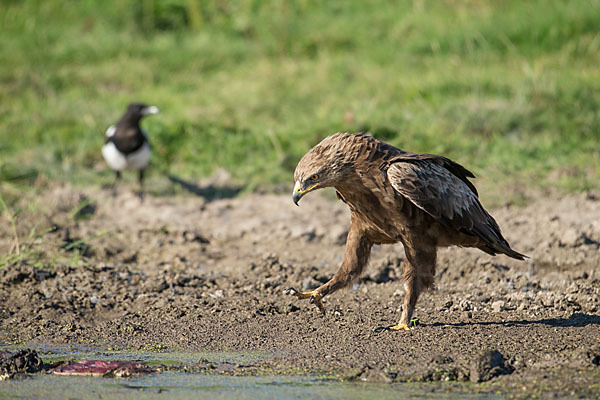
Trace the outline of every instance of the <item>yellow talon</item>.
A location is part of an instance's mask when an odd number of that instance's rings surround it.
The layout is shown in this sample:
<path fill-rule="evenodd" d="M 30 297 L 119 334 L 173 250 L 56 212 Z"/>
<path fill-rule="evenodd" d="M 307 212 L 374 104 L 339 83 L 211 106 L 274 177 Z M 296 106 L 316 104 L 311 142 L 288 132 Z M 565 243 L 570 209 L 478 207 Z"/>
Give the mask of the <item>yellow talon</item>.
<path fill-rule="evenodd" d="M 296 289 L 292 287 L 285 288 L 286 294 L 290 294 L 300 299 L 310 299 L 310 303 L 315 305 L 324 316 L 325 314 L 325 309 L 322 300 L 323 296 L 316 290 L 308 292 L 300 292 L 296 290 Z"/>
<path fill-rule="evenodd" d="M 397 323 L 399 324 L 389 327 L 389 330 L 395 331 L 402 330 L 408 331 L 409 330 L 414 329 L 414 327 L 410 327 L 405 323 Z"/>
<path fill-rule="evenodd" d="M 419 319 L 417 318 L 412 318 L 409 323 L 410 324 L 403 323 L 399 323 L 396 325 L 389 327 L 389 330 L 393 330 L 395 331 L 400 330 L 404 330 L 406 331 L 414 329 L 419 323 Z"/>
<path fill-rule="evenodd" d="M 397 325 L 389 326 L 382 326 L 378 327 L 373 330 L 376 333 L 380 333 L 384 331 L 398 331 L 402 330 L 407 331 L 414 329 L 420 322 L 418 318 L 414 318 L 410 320 L 409 324 L 403 323 L 398 323 Z"/>

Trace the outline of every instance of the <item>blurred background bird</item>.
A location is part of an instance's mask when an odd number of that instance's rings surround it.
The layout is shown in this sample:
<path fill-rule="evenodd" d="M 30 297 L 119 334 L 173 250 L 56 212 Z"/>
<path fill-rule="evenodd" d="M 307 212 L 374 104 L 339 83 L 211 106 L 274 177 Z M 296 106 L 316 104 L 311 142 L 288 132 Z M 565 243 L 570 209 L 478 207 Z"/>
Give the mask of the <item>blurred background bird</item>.
<path fill-rule="evenodd" d="M 140 120 L 145 116 L 159 113 L 158 107 L 139 103 L 130 103 L 125 113 L 116 124 L 112 125 L 106 130 L 105 137 L 105 143 L 102 148 L 102 154 L 106 162 L 115 172 L 115 180 L 113 186 L 113 195 L 116 195 L 116 186 L 121 177 L 121 172 L 126 169 L 138 170 L 138 177 L 140 188 L 139 196 L 143 199 L 144 192 L 143 187 L 144 172 L 149 163 L 151 155 L 151 146 L 147 138 L 147 134 L 140 126 Z"/>

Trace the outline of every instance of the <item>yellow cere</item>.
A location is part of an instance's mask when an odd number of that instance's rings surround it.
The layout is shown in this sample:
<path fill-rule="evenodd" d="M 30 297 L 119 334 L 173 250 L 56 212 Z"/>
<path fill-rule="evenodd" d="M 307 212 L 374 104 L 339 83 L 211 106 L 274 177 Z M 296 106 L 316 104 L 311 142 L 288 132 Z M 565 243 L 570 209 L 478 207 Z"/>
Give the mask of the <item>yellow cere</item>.
<path fill-rule="evenodd" d="M 311 186 L 305 190 L 300 193 L 305 193 L 310 191 L 316 187 L 317 185 L 318 187 L 318 183 L 315 183 L 315 184 Z"/>

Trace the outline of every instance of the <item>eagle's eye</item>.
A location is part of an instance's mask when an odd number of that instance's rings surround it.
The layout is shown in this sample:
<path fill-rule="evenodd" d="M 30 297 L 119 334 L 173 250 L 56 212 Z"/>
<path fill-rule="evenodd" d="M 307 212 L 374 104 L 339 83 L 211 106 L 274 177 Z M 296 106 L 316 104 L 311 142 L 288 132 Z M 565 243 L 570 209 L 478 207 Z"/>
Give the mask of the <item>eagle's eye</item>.
<path fill-rule="evenodd" d="M 317 174 L 312 175 L 310 178 L 312 181 L 317 181 L 319 179 L 319 175 Z"/>

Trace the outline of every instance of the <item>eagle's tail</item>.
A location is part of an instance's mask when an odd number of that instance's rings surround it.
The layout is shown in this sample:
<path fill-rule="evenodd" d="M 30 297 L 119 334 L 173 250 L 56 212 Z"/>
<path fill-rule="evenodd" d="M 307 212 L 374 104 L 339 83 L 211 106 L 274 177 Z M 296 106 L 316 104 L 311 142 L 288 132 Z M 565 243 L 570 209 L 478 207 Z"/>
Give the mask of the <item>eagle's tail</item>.
<path fill-rule="evenodd" d="M 487 224 L 483 224 L 478 226 L 474 229 L 477 234 L 483 243 L 480 249 L 485 252 L 492 255 L 496 255 L 499 253 L 504 254 L 514 259 L 523 260 L 529 257 L 512 249 L 506 239 L 504 238 L 498 225 L 491 215 L 487 214 L 488 219 Z"/>
<path fill-rule="evenodd" d="M 523 260 L 529 257 L 516 251 L 511 248 L 510 248 L 509 244 L 505 242 L 505 243 L 499 246 L 495 249 L 498 252 L 506 255 L 512 258 L 520 260 Z"/>
<path fill-rule="evenodd" d="M 509 244 L 499 231 L 499 228 L 496 234 L 494 239 L 484 236 L 480 236 L 481 239 L 483 239 L 483 246 L 479 247 L 482 251 L 492 255 L 496 255 L 499 253 L 504 254 L 514 259 L 523 260 L 529 257 L 516 251 L 511 248 Z"/>

